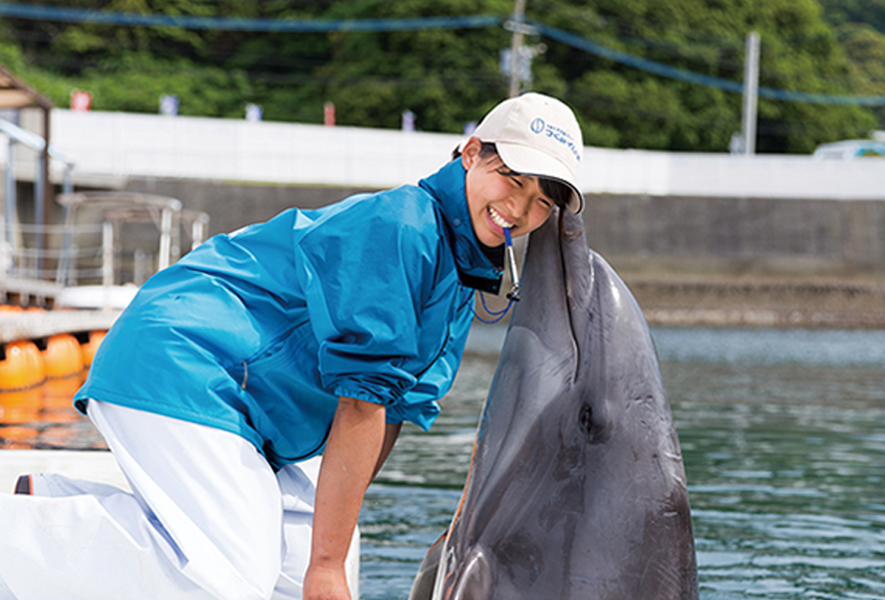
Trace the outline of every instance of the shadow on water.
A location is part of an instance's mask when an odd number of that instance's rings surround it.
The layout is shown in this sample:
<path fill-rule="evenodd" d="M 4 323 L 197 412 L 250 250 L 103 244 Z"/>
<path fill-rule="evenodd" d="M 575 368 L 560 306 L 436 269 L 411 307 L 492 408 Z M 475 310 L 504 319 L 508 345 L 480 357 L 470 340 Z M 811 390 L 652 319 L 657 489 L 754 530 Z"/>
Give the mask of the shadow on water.
<path fill-rule="evenodd" d="M 681 441 L 689 485 L 699 563 L 702 600 L 763 599 L 885 599 L 885 331 L 657 328 L 652 331 L 662 360 L 662 371 Z M 361 590 L 363 600 L 407 598 L 413 578 L 426 550 L 448 525 L 466 477 L 479 412 L 492 379 L 504 328 L 482 327 L 472 332 L 467 355 L 451 392 L 443 399 L 443 412 L 429 434 L 407 425 L 385 468 L 368 492 L 361 516 L 362 545 Z M 70 380 L 0 397 L 0 446 L 8 448 L 98 448 L 103 442 L 88 422 L 71 408 L 70 398 L 80 381 Z"/>

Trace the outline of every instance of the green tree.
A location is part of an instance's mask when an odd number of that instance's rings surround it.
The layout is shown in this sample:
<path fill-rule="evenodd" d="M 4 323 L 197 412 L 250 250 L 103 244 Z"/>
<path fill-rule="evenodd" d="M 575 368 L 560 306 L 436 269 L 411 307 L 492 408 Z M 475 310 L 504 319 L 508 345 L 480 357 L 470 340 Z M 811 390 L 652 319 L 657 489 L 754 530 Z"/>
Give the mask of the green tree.
<path fill-rule="evenodd" d="M 438 29 L 409 32 L 351 33 L 340 32 L 330 36 L 332 47 L 331 60 L 317 72 L 326 77 L 326 97 L 335 104 L 338 121 L 343 124 L 399 127 L 402 112 L 410 109 L 416 116 L 418 129 L 461 133 L 465 123 L 476 119 L 506 94 L 505 82 L 499 70 L 499 51 L 509 43 L 509 35 L 501 29 Z M 332 18 L 341 19 L 439 17 L 481 14 L 505 14 L 513 7 L 509 0 L 401 0 L 394 2 L 379 0 L 357 0 L 337 3 L 327 14 Z"/>
<path fill-rule="evenodd" d="M 157 112 L 160 94 L 177 94 L 182 114 L 242 118 L 246 102 L 262 105 L 266 120 L 322 122 L 324 102 L 335 102 L 339 124 L 397 128 L 404 110 L 415 112 L 420 130 L 457 132 L 507 95 L 507 83 L 499 64 L 501 51 L 510 46 L 510 33 L 501 27 L 386 32 L 286 33 L 183 29 L 179 27 L 133 27 L 3 18 L 0 22 L 0 56 L 59 105 L 66 106 L 73 87 L 92 91 L 95 109 Z M 761 85 L 769 88 L 832 94 L 882 94 L 883 33 L 848 21 L 833 31 L 816 0 L 573 0 L 527 0 L 527 17 L 626 53 L 697 73 L 738 82 L 743 79 L 744 39 L 749 30 L 759 32 L 762 40 Z M 711 87 L 675 81 L 533 34 L 525 42 L 540 52 L 532 64 L 533 80 L 526 88 L 562 97 L 575 108 L 589 144 L 614 147 L 723 152 L 741 123 L 741 95 Z M 66 0 L 66 6 L 127 12 L 213 17 L 316 20 L 405 18 L 511 14 L 514 0 Z M 758 150 L 764 152 L 808 152 L 821 142 L 864 135 L 884 119 L 883 110 L 760 99 Z M 854 7 L 873 9 L 885 0 L 843 0 L 846 18 L 855 18 Z M 46 0 L 20 0 L 43 5 Z"/>
<path fill-rule="evenodd" d="M 4 22 L 0 34 L 5 39 L 16 38 L 30 67 L 29 76 L 58 106 L 67 106 L 73 89 L 84 89 L 93 93 L 93 107 L 97 110 L 115 110 L 157 113 L 161 96 L 166 94 L 179 95 L 181 115 L 242 116 L 244 105 L 254 92 L 244 73 L 204 57 L 211 55 L 210 37 L 177 27 L 128 27 L 94 24 L 73 24 L 48 20 L 36 21 L 12 19 Z M 206 16 L 225 16 L 221 11 L 229 2 L 221 3 L 199 0 L 115 0 L 108 2 L 74 0 L 68 3 L 72 8 L 93 9 L 144 14 L 156 12 L 169 15 Z M 229 14 L 235 15 L 233 6 L 227 6 Z"/>
<path fill-rule="evenodd" d="M 664 4 L 650 0 L 586 0 L 582 2 L 540 1 L 532 3 L 534 19 L 582 36 L 611 48 L 697 73 L 737 81 L 743 79 L 744 39 L 748 31 L 757 30 L 762 37 L 761 85 L 779 89 L 837 94 L 856 93 L 847 79 L 852 67 L 821 16 L 819 6 L 812 0 L 672 0 Z M 565 98 L 579 110 L 589 144 L 674 150 L 725 151 L 732 134 L 740 129 L 741 95 L 712 88 L 673 81 L 562 45 L 552 44 L 542 60 L 555 66 L 563 80 L 569 83 Z M 818 143 L 865 133 L 876 122 L 870 111 L 858 107 L 820 106 L 762 99 L 759 104 L 760 123 L 757 150 L 764 152 L 810 152 Z"/>
<path fill-rule="evenodd" d="M 849 23 L 867 24 L 881 33 L 885 33 L 885 0 L 819 0 L 827 20 L 831 24 L 837 26 Z"/>
<path fill-rule="evenodd" d="M 885 34 L 869 25 L 858 23 L 846 23 L 836 28 L 836 33 L 851 63 L 851 70 L 852 86 L 859 94 L 885 96 Z M 885 107 L 878 107 L 871 110 L 876 116 L 878 129 L 885 130 Z"/>

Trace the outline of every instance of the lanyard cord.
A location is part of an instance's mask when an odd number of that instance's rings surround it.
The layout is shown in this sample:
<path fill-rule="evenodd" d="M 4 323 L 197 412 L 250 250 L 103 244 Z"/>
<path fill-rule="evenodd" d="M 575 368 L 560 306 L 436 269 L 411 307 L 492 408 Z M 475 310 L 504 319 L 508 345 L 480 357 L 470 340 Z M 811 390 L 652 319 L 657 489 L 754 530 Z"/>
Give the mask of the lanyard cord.
<path fill-rule="evenodd" d="M 493 311 L 488 307 L 483 291 L 479 292 L 482 305 L 486 313 L 496 318 L 488 320 L 480 316 L 476 311 L 471 302 L 470 308 L 474 318 L 485 324 L 494 324 L 502 320 L 513 305 L 515 301 L 519 301 L 519 277 L 514 256 L 512 240 L 510 233 L 509 228 L 504 228 L 506 250 L 508 255 L 512 284 L 511 291 L 507 294 L 508 304 L 502 311 Z"/>
<path fill-rule="evenodd" d="M 514 253 L 512 240 L 509 228 L 505 228 L 504 231 L 506 248 L 508 257 L 511 279 L 511 289 L 507 296 L 511 303 L 514 301 L 519 301 L 519 289 L 520 285 L 518 272 Z"/>
<path fill-rule="evenodd" d="M 487 313 L 496 318 L 490 319 L 485 319 L 477 313 L 472 303 L 471 302 L 470 309 L 474 317 L 481 322 L 487 324 L 494 324 L 502 320 L 514 303 L 513 299 L 509 300 L 507 305 L 502 311 L 491 311 L 487 305 L 484 293 L 480 291 L 479 293 L 482 305 L 484 309 Z"/>

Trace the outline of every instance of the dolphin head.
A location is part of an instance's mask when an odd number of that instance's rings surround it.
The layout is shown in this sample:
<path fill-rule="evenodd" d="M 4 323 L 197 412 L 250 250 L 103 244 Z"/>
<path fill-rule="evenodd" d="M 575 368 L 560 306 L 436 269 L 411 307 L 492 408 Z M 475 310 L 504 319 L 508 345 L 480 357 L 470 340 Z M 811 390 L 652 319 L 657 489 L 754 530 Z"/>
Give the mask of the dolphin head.
<path fill-rule="evenodd" d="M 643 314 L 623 282 L 600 256 L 588 249 L 580 218 L 566 211 L 551 219 L 530 236 L 522 278 L 523 297 L 512 316 L 496 373 L 481 417 L 468 479 L 460 504 L 438 556 L 433 597 L 448 600 L 533 599 L 697 599 L 697 574 L 688 497 L 679 445 L 662 380 L 656 351 Z"/>

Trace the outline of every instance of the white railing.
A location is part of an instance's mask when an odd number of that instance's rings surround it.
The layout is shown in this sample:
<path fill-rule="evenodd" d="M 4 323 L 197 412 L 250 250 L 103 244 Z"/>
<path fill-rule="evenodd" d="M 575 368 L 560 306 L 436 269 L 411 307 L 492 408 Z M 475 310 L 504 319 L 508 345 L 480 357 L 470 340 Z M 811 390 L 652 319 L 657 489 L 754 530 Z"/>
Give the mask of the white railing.
<path fill-rule="evenodd" d="M 14 229 L 13 242 L 6 245 L 6 272 L 9 277 L 49 281 L 57 281 L 60 266 L 65 263 L 76 265 L 76 277 L 85 281 L 101 277 L 102 245 L 75 245 L 65 248 L 63 241 L 68 235 L 80 240 L 91 240 L 101 235 L 102 228 L 100 224 L 82 224 L 67 229 L 61 225 L 37 225 L 16 223 Z M 41 249 L 37 242 L 38 238 L 47 246 Z"/>
<path fill-rule="evenodd" d="M 87 286 L 102 286 L 106 296 L 122 284 L 138 287 L 152 274 L 169 266 L 183 254 L 182 242 L 189 238 L 191 250 L 205 239 L 208 229 L 208 215 L 202 212 L 182 210 L 180 201 L 172 198 L 121 192 L 90 192 L 58 196 L 58 200 L 66 211 L 63 225 L 34 225 L 13 223 L 12 233 L 0 248 L 0 295 L 33 288 L 32 284 L 52 282 L 55 291 L 41 288 L 36 292 L 22 291 L 25 295 L 43 298 L 48 294 Z"/>

